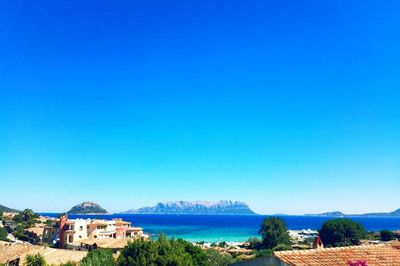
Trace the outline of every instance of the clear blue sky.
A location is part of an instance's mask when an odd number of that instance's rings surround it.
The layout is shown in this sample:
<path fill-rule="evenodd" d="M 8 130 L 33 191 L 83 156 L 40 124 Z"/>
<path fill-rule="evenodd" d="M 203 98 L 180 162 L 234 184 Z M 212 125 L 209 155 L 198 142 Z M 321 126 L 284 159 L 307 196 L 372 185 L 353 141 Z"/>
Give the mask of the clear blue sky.
<path fill-rule="evenodd" d="M 211 200 L 228 199 L 246 201 L 256 212 L 297 214 L 337 210 L 352 213 L 375 211 L 391 211 L 400 207 L 400 1 L 207 1 L 60 1 L 9 1 L 0 2 L 0 204 L 21 209 L 29 207 L 37 211 L 64 211 L 85 200 L 96 201 L 110 211 L 120 211 L 172 200 Z"/>

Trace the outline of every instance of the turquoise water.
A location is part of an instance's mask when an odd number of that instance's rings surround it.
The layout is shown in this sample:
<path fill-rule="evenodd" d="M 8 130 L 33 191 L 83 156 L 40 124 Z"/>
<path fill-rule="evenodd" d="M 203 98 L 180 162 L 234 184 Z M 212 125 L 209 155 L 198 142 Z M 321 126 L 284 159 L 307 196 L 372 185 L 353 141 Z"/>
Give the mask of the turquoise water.
<path fill-rule="evenodd" d="M 258 236 L 257 232 L 263 219 L 269 216 L 255 215 L 243 215 L 239 216 L 233 215 L 160 215 L 114 214 L 112 215 L 70 215 L 69 218 L 98 218 L 105 219 L 120 218 L 132 222 L 133 226 L 138 226 L 143 227 L 144 231 L 154 237 L 160 233 L 164 233 L 172 237 L 181 238 L 195 242 L 201 241 L 210 242 L 228 241 L 233 242 L 240 242 L 245 241 L 249 238 Z M 279 216 L 285 221 L 289 229 L 294 230 L 311 229 L 315 230 L 319 229 L 326 220 L 332 219 L 332 217 L 308 216 Z M 349 217 L 352 219 L 363 224 L 368 231 L 378 231 L 383 229 L 396 230 L 400 229 L 400 217 Z M 57 214 L 44 214 L 42 215 L 57 216 Z"/>

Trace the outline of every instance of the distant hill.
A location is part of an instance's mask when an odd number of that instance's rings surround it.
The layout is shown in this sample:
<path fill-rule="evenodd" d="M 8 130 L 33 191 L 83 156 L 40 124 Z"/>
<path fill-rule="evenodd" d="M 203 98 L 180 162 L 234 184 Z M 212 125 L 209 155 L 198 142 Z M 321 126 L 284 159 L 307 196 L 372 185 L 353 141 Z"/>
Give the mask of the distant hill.
<path fill-rule="evenodd" d="M 67 213 L 70 214 L 107 214 L 108 212 L 98 204 L 94 202 L 86 201 L 71 208 Z"/>
<path fill-rule="evenodd" d="M 17 210 L 1 205 L 0 206 L 0 211 L 5 212 L 19 212 L 21 211 Z"/>
<path fill-rule="evenodd" d="M 152 207 L 145 207 L 135 210 L 129 210 L 122 213 L 139 214 L 191 214 L 226 215 L 253 215 L 257 214 L 250 209 L 248 205 L 242 202 L 236 201 L 231 201 L 225 200 L 223 201 L 212 202 L 206 201 L 179 201 L 171 202 L 159 203 Z"/>
<path fill-rule="evenodd" d="M 337 217 L 352 216 L 360 216 L 381 217 L 400 217 L 400 209 L 398 209 L 392 212 L 373 213 L 357 214 L 345 214 L 339 211 L 329 212 L 327 212 L 319 214 L 308 214 L 306 215 L 323 216 Z"/>

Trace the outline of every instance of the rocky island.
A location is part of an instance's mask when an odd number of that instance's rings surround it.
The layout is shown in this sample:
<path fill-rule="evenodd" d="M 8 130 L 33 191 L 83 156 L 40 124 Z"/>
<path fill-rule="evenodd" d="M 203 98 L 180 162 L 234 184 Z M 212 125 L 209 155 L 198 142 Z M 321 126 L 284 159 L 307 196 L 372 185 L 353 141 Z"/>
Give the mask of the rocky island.
<path fill-rule="evenodd" d="M 98 204 L 94 202 L 86 201 L 71 208 L 67 213 L 70 214 L 108 214 L 108 212 Z"/>
<path fill-rule="evenodd" d="M 256 213 L 251 210 L 247 204 L 243 202 L 226 200 L 223 200 L 214 202 L 206 201 L 177 201 L 171 202 L 159 203 L 152 207 L 145 207 L 137 209 L 134 209 L 123 212 L 129 214 L 191 214 L 214 215 L 255 215 Z"/>

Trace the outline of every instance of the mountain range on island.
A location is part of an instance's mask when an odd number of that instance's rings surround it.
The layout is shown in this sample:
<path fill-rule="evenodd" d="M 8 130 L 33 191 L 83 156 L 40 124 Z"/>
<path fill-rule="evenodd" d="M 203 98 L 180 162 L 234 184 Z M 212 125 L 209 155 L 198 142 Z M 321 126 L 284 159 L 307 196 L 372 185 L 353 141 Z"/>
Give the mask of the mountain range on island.
<path fill-rule="evenodd" d="M 86 201 L 84 202 L 72 207 L 67 213 L 68 214 L 108 214 L 108 212 L 98 204 L 94 202 L 88 201 Z"/>
<path fill-rule="evenodd" d="M 155 206 L 129 210 L 121 213 L 128 214 L 192 214 L 215 215 L 255 215 L 256 213 L 250 209 L 246 203 L 238 201 L 224 200 L 219 201 L 187 201 L 161 202 L 156 204 Z"/>
<path fill-rule="evenodd" d="M 319 214 L 306 214 L 306 216 L 318 216 L 337 217 L 382 217 L 400 217 L 400 209 L 397 209 L 397 210 L 390 212 L 369 213 L 359 214 L 345 214 L 339 211 L 327 212 Z"/>

